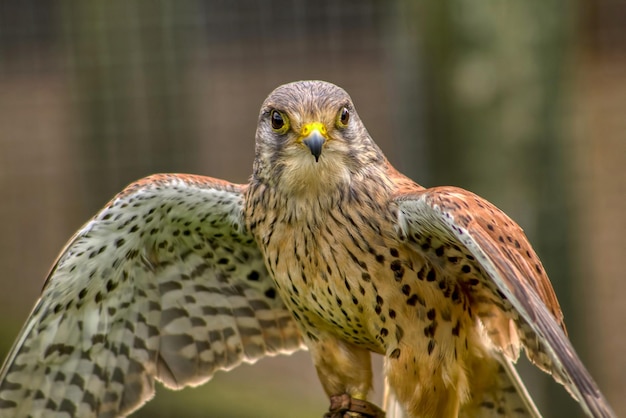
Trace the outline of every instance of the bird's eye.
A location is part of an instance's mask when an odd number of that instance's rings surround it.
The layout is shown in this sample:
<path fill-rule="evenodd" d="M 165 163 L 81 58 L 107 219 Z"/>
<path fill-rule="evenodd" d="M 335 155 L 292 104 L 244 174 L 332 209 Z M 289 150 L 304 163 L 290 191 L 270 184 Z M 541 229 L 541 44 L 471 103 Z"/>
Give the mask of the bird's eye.
<path fill-rule="evenodd" d="M 288 121 L 286 117 L 280 112 L 276 110 L 272 110 L 270 114 L 270 119 L 271 125 L 274 131 L 281 133 L 285 133 L 288 128 Z"/>
<path fill-rule="evenodd" d="M 346 107 L 342 107 L 338 115 L 338 117 L 337 122 L 340 127 L 344 127 L 348 124 L 350 116 L 350 112 L 349 111 Z"/>

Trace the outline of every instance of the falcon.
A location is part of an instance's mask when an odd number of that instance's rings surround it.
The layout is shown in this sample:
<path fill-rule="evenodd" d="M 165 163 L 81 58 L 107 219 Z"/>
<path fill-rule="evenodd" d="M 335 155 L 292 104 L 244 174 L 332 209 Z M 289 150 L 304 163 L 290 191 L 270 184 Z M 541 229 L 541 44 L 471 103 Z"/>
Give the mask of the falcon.
<path fill-rule="evenodd" d="M 239 185 L 208 177 L 177 174 L 153 175 L 130 185 L 112 200 L 71 238 L 49 273 L 41 295 L 0 371 L 0 417 L 44 416 L 59 417 L 116 417 L 130 414 L 153 396 L 156 379 L 172 390 L 204 383 L 216 372 L 268 356 L 308 348 L 331 406 L 325 417 L 382 417 L 385 413 L 367 400 L 372 387 L 371 352 L 383 354 L 388 415 L 412 417 L 539 417 L 539 413 L 513 366 L 523 348 L 533 364 L 564 385 L 589 417 L 615 416 L 567 338 L 562 312 L 545 271 L 520 227 L 499 209 L 475 194 L 456 187 L 424 188 L 394 169 L 366 131 L 347 92 L 323 81 L 301 81 L 280 86 L 270 94 L 261 107 L 256 134 L 256 153 L 250 183 Z"/>

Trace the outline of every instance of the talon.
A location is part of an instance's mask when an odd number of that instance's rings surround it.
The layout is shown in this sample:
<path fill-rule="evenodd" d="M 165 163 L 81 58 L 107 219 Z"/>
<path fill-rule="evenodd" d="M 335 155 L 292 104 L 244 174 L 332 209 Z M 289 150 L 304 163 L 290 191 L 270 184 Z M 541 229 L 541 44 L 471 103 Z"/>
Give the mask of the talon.
<path fill-rule="evenodd" d="M 385 412 L 375 405 L 367 401 L 353 398 L 347 394 L 342 394 L 340 395 L 335 395 L 330 397 L 330 402 L 329 411 L 324 416 L 324 418 L 385 418 Z"/>

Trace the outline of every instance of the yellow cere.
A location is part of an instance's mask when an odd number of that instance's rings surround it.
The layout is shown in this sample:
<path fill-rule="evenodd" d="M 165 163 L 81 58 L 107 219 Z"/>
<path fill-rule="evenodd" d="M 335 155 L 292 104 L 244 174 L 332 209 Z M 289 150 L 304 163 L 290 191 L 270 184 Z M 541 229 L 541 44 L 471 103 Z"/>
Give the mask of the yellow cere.
<path fill-rule="evenodd" d="M 328 137 L 327 130 L 324 124 L 320 122 L 312 122 L 304 125 L 301 131 L 300 139 L 301 137 L 301 139 L 305 138 L 311 134 L 314 130 L 317 130 L 324 138 L 329 139 Z"/>

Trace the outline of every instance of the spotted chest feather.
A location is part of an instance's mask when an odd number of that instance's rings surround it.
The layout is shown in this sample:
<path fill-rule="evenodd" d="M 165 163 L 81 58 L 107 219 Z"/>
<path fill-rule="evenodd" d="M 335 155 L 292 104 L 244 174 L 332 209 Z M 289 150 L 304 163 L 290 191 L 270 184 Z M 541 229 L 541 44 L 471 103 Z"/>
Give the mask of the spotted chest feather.
<path fill-rule="evenodd" d="M 314 341 L 322 334 L 328 334 L 374 352 L 390 354 L 394 358 L 400 355 L 402 346 L 420 347 L 426 356 L 450 353 L 450 362 L 457 361 L 461 351 L 467 351 L 468 344 L 466 332 L 472 322 L 470 305 L 461 285 L 399 240 L 394 225 L 395 213 L 392 205 L 368 213 L 348 211 L 341 208 L 350 206 L 341 201 L 334 207 L 341 210 L 324 212 L 321 207 L 308 211 L 319 215 L 314 219 L 300 219 L 286 215 L 284 210 L 264 211 L 263 217 L 253 222 L 252 227 L 272 231 L 270 235 L 256 235 L 264 254 L 267 268 L 272 272 L 278 291 L 308 339 Z M 373 208 L 376 202 L 361 202 L 360 207 Z M 294 204 L 293 200 L 282 204 Z"/>

